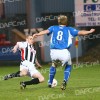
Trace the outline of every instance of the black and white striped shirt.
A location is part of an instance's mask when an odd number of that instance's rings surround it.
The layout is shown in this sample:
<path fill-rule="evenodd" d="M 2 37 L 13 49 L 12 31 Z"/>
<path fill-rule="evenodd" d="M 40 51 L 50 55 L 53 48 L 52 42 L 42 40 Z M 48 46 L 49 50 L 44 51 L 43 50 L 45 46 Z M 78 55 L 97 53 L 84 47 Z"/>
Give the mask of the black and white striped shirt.
<path fill-rule="evenodd" d="M 35 60 L 36 50 L 35 51 L 33 45 L 31 45 L 27 42 L 17 42 L 18 46 L 19 44 L 19 49 L 21 52 L 21 58 L 22 62 L 24 60 L 26 60 L 30 62 L 34 63 Z"/>

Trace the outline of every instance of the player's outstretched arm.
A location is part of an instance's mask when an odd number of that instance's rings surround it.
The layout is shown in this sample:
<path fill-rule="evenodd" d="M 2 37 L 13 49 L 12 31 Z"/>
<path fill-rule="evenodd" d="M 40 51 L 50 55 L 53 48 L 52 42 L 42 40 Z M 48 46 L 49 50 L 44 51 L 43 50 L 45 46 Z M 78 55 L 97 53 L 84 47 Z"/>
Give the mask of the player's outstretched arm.
<path fill-rule="evenodd" d="M 44 35 L 49 33 L 49 30 L 46 30 L 42 31 L 36 34 L 33 34 L 33 38 L 37 37 L 38 36 Z"/>
<path fill-rule="evenodd" d="M 16 53 L 19 46 L 18 43 L 13 47 L 13 50 L 12 48 L 13 53 Z"/>
<path fill-rule="evenodd" d="M 78 32 L 78 35 L 86 35 L 94 32 L 96 30 L 94 29 L 89 30 L 91 31 L 82 30 Z"/>

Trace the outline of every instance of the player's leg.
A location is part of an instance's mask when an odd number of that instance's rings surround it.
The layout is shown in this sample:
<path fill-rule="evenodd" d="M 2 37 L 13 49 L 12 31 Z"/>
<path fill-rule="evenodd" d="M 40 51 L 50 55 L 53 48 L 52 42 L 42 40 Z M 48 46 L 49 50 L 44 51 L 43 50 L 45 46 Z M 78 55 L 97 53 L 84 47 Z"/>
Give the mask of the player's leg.
<path fill-rule="evenodd" d="M 55 76 L 56 72 L 56 62 L 55 62 L 58 58 L 58 54 L 57 50 L 51 50 L 50 53 L 51 58 L 52 62 L 52 65 L 50 67 L 49 74 L 48 87 L 50 87 L 51 88 L 53 80 Z"/>
<path fill-rule="evenodd" d="M 27 74 L 28 70 L 24 69 L 23 70 L 15 72 L 16 73 L 10 73 L 12 74 L 5 75 L 3 79 L 6 80 L 16 77 L 20 77 L 28 75 Z"/>
<path fill-rule="evenodd" d="M 44 77 L 39 73 L 37 73 L 33 75 L 31 80 L 22 82 L 20 82 L 20 85 L 21 89 L 25 89 L 27 85 L 31 85 L 38 84 L 44 82 Z"/>
<path fill-rule="evenodd" d="M 17 71 L 17 72 L 6 75 L 5 75 L 3 79 L 6 80 L 11 79 L 9 78 L 20 77 L 20 71 Z"/>
<path fill-rule="evenodd" d="M 64 79 L 62 83 L 61 89 L 64 90 L 66 89 L 66 85 L 70 76 L 72 66 L 71 68 L 71 57 L 69 52 L 65 52 L 66 56 L 62 58 L 65 58 L 62 60 L 62 64 L 65 65 L 64 74 Z"/>
<path fill-rule="evenodd" d="M 64 79 L 62 83 L 61 88 L 63 90 L 67 89 L 66 88 L 67 83 L 70 76 L 71 70 L 71 65 L 66 65 L 64 71 Z"/>
<path fill-rule="evenodd" d="M 27 66 L 24 65 L 23 62 L 21 62 L 20 67 L 20 71 L 17 71 L 17 72 L 6 75 L 5 75 L 3 79 L 6 80 L 10 79 L 11 78 L 17 77 L 26 76 L 28 71 Z"/>
<path fill-rule="evenodd" d="M 38 84 L 44 82 L 44 78 L 40 72 L 33 66 L 29 68 L 29 72 L 31 77 L 33 78 L 29 81 L 20 82 L 21 89 L 23 89 L 28 85 Z"/>
<path fill-rule="evenodd" d="M 67 64 L 65 67 L 64 74 L 64 81 L 66 81 L 67 82 L 70 76 L 72 66 Z"/>
<path fill-rule="evenodd" d="M 26 85 L 30 85 L 37 84 L 44 82 L 44 78 L 41 74 L 41 73 L 38 72 L 32 75 L 32 79 L 30 81 L 26 81 L 22 82 Z"/>
<path fill-rule="evenodd" d="M 26 76 L 28 73 L 28 69 L 27 65 L 28 67 L 27 61 L 22 61 L 20 64 L 20 76 L 23 77 L 21 76 Z"/>

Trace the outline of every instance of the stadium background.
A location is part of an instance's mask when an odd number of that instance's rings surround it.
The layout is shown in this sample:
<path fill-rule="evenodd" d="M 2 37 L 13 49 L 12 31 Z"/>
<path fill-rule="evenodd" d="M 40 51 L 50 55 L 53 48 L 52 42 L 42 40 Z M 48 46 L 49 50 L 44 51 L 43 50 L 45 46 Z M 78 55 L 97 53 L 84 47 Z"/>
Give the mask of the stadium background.
<path fill-rule="evenodd" d="M 5 61 L 12 61 L 10 62 L 16 61 L 20 61 L 20 59 L 19 52 L 18 52 L 15 54 L 14 55 L 11 51 L 12 46 L 18 41 L 24 40 L 23 35 L 24 34 L 25 34 L 24 30 L 27 29 L 34 29 L 34 27 L 37 31 L 39 27 L 40 28 L 46 29 L 51 25 L 55 25 L 57 24 L 57 20 L 56 19 L 59 14 L 64 14 L 68 16 L 69 22 L 68 20 L 68 25 L 70 25 L 74 27 L 76 27 L 75 23 L 75 18 L 74 14 L 75 10 L 75 5 L 74 0 L 52 0 L 54 1 L 46 0 L 16 0 L 8 1 L 10 0 L 3 2 L 3 0 L 0 4 L 0 62 L 1 64 L 5 64 Z M 95 61 L 99 60 L 100 62 L 100 52 L 99 54 L 100 46 L 100 37 L 99 26 L 94 26 L 94 27 L 96 30 L 95 34 L 98 34 L 98 38 L 88 39 L 89 38 L 84 39 L 86 40 L 82 39 L 79 41 L 78 51 L 78 55 L 80 58 L 80 62 L 81 60 L 86 61 Z M 38 41 L 38 42 L 35 43 L 36 50 L 37 48 L 38 60 L 41 62 L 48 62 L 50 61 L 49 50 L 49 42 L 48 40 L 50 37 L 45 36 L 41 38 L 43 39 L 42 43 Z M 74 43 L 71 49 L 70 49 L 72 58 L 75 58 L 76 56 L 76 49 L 74 45 Z M 83 26 L 85 27 L 77 27 L 79 29 L 86 29 L 88 30 L 93 27 L 87 27 Z M 75 42 L 75 39 L 73 39 L 73 42 Z M 89 52 L 90 50 L 91 52 L 91 53 Z M 74 60 L 75 62 L 75 59 Z"/>

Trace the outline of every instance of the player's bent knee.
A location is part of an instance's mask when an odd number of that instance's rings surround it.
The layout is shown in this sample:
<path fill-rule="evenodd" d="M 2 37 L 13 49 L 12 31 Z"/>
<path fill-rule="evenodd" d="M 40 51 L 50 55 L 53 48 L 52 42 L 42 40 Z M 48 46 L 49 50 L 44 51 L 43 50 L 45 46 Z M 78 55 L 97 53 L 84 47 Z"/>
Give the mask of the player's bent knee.
<path fill-rule="evenodd" d="M 45 80 L 43 76 L 39 73 L 37 73 L 31 76 L 34 78 L 38 78 L 40 83 L 44 82 Z"/>
<path fill-rule="evenodd" d="M 57 66 L 55 62 L 54 63 L 53 61 L 52 66 L 56 68 Z"/>
<path fill-rule="evenodd" d="M 45 81 L 44 77 L 43 76 L 39 78 L 39 82 L 41 83 Z"/>

